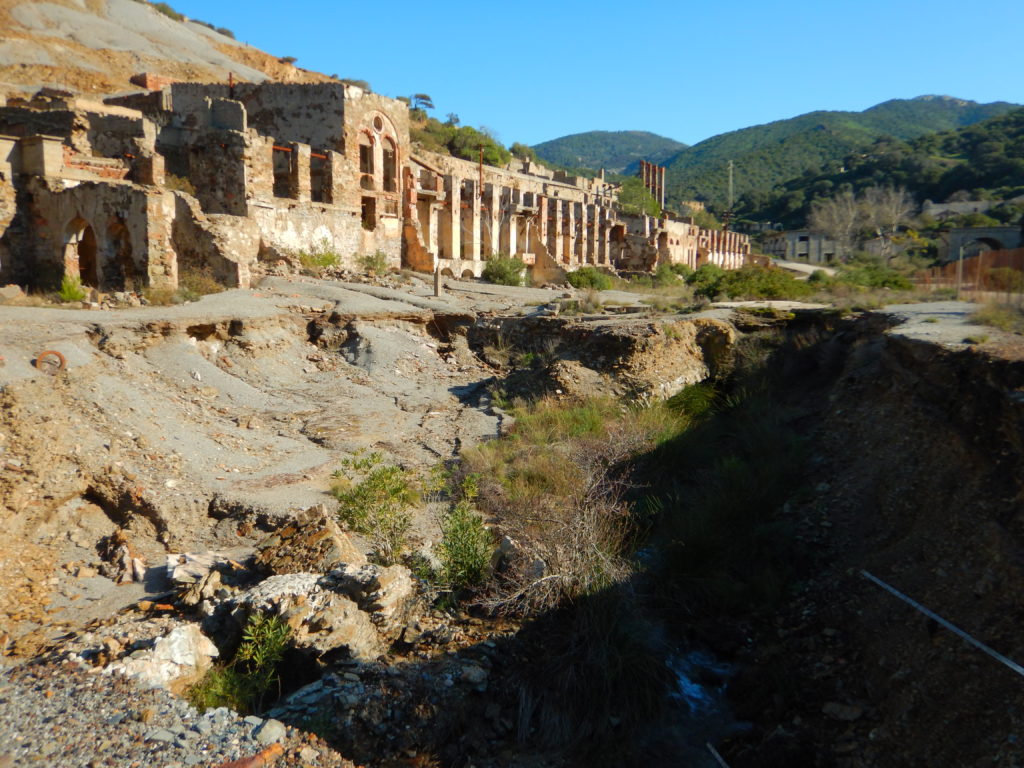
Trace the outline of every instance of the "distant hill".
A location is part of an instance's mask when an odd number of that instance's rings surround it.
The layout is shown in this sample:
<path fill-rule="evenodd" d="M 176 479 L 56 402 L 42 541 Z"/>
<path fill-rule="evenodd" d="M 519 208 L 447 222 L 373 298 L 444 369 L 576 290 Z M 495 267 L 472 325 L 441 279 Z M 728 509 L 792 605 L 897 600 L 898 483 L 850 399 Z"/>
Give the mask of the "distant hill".
<path fill-rule="evenodd" d="M 286 82 L 317 82 L 331 80 L 328 76 L 295 67 L 289 58 L 279 58 L 234 39 L 231 30 L 205 21 L 189 20 L 165 3 L 152 4 L 141 0 L 107 0 L 87 3 L 80 0 L 49 0 L 45 3 L 28 0 L 0 0 L 0 94 L 24 94 L 45 86 L 90 94 L 119 92 L 139 89 L 128 82 L 132 75 L 145 72 L 185 81 L 226 81 L 231 72 L 236 79 L 257 82 L 269 79 Z"/>
<path fill-rule="evenodd" d="M 680 142 L 645 131 L 593 131 L 561 137 L 532 146 L 541 160 L 566 168 L 587 168 L 595 170 L 603 168 L 610 172 L 619 173 L 635 172 L 641 159 L 661 164 L 688 146 Z"/>
<path fill-rule="evenodd" d="M 667 194 L 670 203 L 693 199 L 707 200 L 718 209 L 724 208 L 727 200 L 728 160 L 734 161 L 735 196 L 768 193 L 776 186 L 802 175 L 838 169 L 844 157 L 882 137 L 910 139 L 932 132 L 954 129 L 1007 113 L 1019 106 L 1004 102 L 984 104 L 942 96 L 924 96 L 907 100 L 891 100 L 859 112 L 819 111 L 719 135 L 682 150 L 668 160 Z"/>
<path fill-rule="evenodd" d="M 1002 115 L 951 131 L 929 133 L 907 141 L 885 137 L 844 157 L 841 169 L 799 176 L 768 193 L 755 193 L 740 201 L 738 209 L 741 216 L 755 220 L 778 222 L 792 228 L 803 226 L 814 198 L 831 196 L 845 186 L 857 192 L 874 185 L 903 187 L 920 203 L 927 199 L 943 202 L 956 194 L 993 200 L 1007 200 L 1024 194 L 1024 109 L 1017 109 Z"/>

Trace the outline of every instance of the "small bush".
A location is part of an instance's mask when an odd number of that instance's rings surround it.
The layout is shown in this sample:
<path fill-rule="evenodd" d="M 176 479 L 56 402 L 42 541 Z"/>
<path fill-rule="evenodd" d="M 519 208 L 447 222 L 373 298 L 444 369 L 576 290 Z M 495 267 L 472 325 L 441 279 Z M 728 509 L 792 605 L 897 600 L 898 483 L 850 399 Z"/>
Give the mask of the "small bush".
<path fill-rule="evenodd" d="M 612 277 L 606 273 L 592 266 L 584 266 L 572 272 L 569 272 L 566 277 L 569 284 L 578 289 L 589 288 L 597 290 L 610 290 L 613 286 Z"/>
<path fill-rule="evenodd" d="M 171 6 L 164 2 L 152 3 L 152 7 L 160 13 L 176 21 L 184 21 L 184 16 L 172 8 Z"/>
<path fill-rule="evenodd" d="M 195 197 L 197 192 L 191 181 L 187 178 L 168 173 L 165 177 L 164 185 L 166 189 L 174 191 L 181 191 Z"/>
<path fill-rule="evenodd" d="M 482 274 L 483 279 L 491 283 L 510 286 L 521 286 L 524 282 L 525 263 L 518 258 L 499 255 L 488 260 Z"/>
<path fill-rule="evenodd" d="M 441 522 L 442 538 L 438 551 L 444 579 L 452 589 L 469 588 L 480 585 L 487 575 L 494 547 L 492 534 L 484 525 L 482 518 L 473 508 L 470 500 L 463 499 L 453 505 Z"/>
<path fill-rule="evenodd" d="M 1024 307 L 1001 302 L 992 301 L 985 304 L 970 317 L 970 321 L 1010 332 L 1024 332 Z"/>
<path fill-rule="evenodd" d="M 725 274 L 725 270 L 715 264 L 709 263 L 700 266 L 687 277 L 687 283 L 693 288 L 695 296 L 701 296 L 713 300 L 720 292 L 720 286 Z"/>
<path fill-rule="evenodd" d="M 652 283 L 654 287 L 667 287 L 681 284 L 680 275 L 667 263 L 660 263 L 657 267 L 652 278 Z"/>
<path fill-rule="evenodd" d="M 786 271 L 777 268 L 750 265 L 724 273 L 717 288 L 731 298 L 760 299 L 794 299 L 806 296 L 811 292 L 811 288 L 807 283 L 798 281 Z"/>
<path fill-rule="evenodd" d="M 711 414 L 717 398 L 717 392 L 713 384 L 701 382 L 685 387 L 666 401 L 667 406 L 673 410 L 697 418 Z"/>
<path fill-rule="evenodd" d="M 185 300 L 195 300 L 202 296 L 226 291 L 226 286 L 218 282 L 209 266 L 199 267 L 183 267 L 179 272 L 179 292 L 190 297 Z"/>
<path fill-rule="evenodd" d="M 692 274 L 694 270 L 686 264 L 682 263 L 671 264 L 670 267 L 674 273 L 683 278 L 686 279 Z"/>
<path fill-rule="evenodd" d="M 868 253 L 856 253 L 849 262 L 840 266 L 835 281 L 866 288 L 887 288 L 893 290 L 911 290 L 913 286 L 910 280 L 905 276 L 885 263 L 884 258 Z"/>
<path fill-rule="evenodd" d="M 223 35 L 232 39 L 235 39 L 235 35 L 231 29 L 224 27 L 217 27 L 216 30 L 219 34 Z"/>
<path fill-rule="evenodd" d="M 329 243 L 325 238 L 307 251 L 301 251 L 297 255 L 304 272 L 315 277 L 319 277 L 325 269 L 336 266 L 340 263 L 340 257 L 331 247 Z"/>
<path fill-rule="evenodd" d="M 373 254 L 364 255 L 357 258 L 357 263 L 362 271 L 369 274 L 381 275 L 386 274 L 389 270 L 387 254 L 379 250 Z"/>
<path fill-rule="evenodd" d="M 333 475 L 340 481 L 330 490 L 339 503 L 337 515 L 345 525 L 368 538 L 374 547 L 376 560 L 388 566 L 398 562 L 405 548 L 407 535 L 411 525 L 410 508 L 420 500 L 409 472 L 397 466 L 383 464 L 383 456 L 376 452 L 366 456 L 358 456 L 343 461 L 343 468 Z"/>
<path fill-rule="evenodd" d="M 262 707 L 264 697 L 280 680 L 276 667 L 282 659 L 290 634 L 290 628 L 284 620 L 277 616 L 256 613 L 250 616 L 243 632 L 243 640 L 230 664 L 213 667 L 205 677 L 188 691 L 187 698 L 192 705 L 202 710 L 226 706 L 243 713 L 257 711 Z"/>
<path fill-rule="evenodd" d="M 79 302 L 84 300 L 89 293 L 81 283 L 80 278 L 68 275 L 65 275 L 62 279 L 58 295 L 63 302 Z"/>

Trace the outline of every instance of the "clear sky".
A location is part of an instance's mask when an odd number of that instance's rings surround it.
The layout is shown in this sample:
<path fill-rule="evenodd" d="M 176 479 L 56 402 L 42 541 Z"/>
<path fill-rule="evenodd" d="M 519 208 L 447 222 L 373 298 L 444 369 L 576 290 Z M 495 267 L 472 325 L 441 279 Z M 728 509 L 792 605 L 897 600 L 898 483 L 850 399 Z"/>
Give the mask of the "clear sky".
<path fill-rule="evenodd" d="M 940 93 L 973 100 L 1024 103 L 1024 64 L 1020 56 L 1024 26 L 1024 0 L 793 0 L 786 2 L 739 0 L 698 3 L 687 0 L 520 0 L 513 2 L 338 0 L 334 2 L 247 0 L 170 0 L 170 5 L 186 15 L 233 29 L 237 38 L 279 56 L 296 56 L 301 67 L 368 81 L 376 92 L 391 96 L 426 93 L 433 97 L 438 117 L 457 112 L 463 124 L 489 127 L 506 145 L 518 141 L 530 144 L 589 130 L 646 130 L 692 144 L 716 134 L 817 110 L 861 110 L 889 99 Z"/>

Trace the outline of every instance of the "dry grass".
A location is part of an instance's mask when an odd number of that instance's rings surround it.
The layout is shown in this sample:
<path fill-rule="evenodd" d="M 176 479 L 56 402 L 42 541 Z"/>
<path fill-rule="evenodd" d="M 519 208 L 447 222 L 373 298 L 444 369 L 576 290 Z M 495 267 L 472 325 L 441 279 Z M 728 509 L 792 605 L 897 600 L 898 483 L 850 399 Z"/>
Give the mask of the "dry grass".
<path fill-rule="evenodd" d="M 629 408 L 608 398 L 569 402 L 546 398 L 529 405 L 519 400 L 512 407 L 517 420 L 513 432 L 503 439 L 483 444 L 464 453 L 463 470 L 481 475 L 479 506 L 497 520 L 500 529 L 519 543 L 518 549 L 501 575 L 489 602 L 493 606 L 529 614 L 606 589 L 627 579 L 632 570 L 627 558 L 637 533 L 637 521 L 624 496 L 631 487 L 627 462 L 685 428 L 689 418 L 662 405 L 646 408 Z"/>
<path fill-rule="evenodd" d="M 1004 302 L 988 301 L 977 311 L 971 315 L 970 321 L 1009 332 L 1016 333 L 1024 333 L 1024 306 Z"/>

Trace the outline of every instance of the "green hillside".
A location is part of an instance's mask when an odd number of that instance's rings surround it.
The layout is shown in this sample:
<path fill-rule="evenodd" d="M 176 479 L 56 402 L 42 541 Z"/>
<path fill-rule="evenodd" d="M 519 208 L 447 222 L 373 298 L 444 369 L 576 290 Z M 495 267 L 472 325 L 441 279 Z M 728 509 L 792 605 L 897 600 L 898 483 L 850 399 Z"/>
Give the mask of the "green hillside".
<path fill-rule="evenodd" d="M 634 171 L 641 159 L 660 164 L 688 146 L 680 142 L 645 131 L 593 131 L 561 137 L 533 146 L 540 160 L 565 168 L 587 168 L 595 170 L 603 168 L 610 172 L 623 172 Z"/>
<path fill-rule="evenodd" d="M 919 203 L 926 199 L 942 201 L 959 192 L 969 197 L 1004 200 L 1024 194 L 1024 109 L 1017 109 L 1006 114 L 955 130 L 927 134 L 908 141 L 885 137 L 844 157 L 840 164 L 842 169 L 796 177 L 769 192 L 750 192 L 740 202 L 738 208 L 742 216 L 752 219 L 780 222 L 788 227 L 802 227 L 814 199 L 831 196 L 845 188 L 858 192 L 872 185 L 904 187 Z"/>
<path fill-rule="evenodd" d="M 985 104 L 945 97 L 926 96 L 908 100 L 890 100 L 861 112 L 818 111 L 796 117 L 719 135 L 682 150 L 668 161 L 667 193 L 670 204 L 689 199 L 706 200 L 719 209 L 725 207 L 727 196 L 727 163 L 732 159 L 735 167 L 735 191 L 737 196 L 765 194 L 778 185 L 805 174 L 839 170 L 844 157 L 882 137 L 910 139 L 932 132 L 957 128 L 1009 112 L 1017 106 L 1004 102 Z"/>

